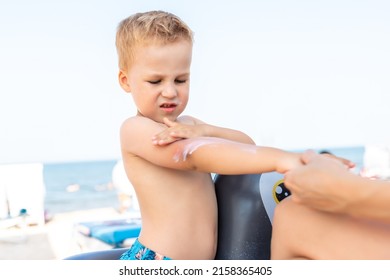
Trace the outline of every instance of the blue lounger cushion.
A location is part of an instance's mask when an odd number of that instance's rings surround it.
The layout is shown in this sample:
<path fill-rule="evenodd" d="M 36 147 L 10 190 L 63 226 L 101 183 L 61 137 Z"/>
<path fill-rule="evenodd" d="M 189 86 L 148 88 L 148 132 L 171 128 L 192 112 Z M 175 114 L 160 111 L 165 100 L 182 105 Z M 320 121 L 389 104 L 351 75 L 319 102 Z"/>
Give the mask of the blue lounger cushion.
<path fill-rule="evenodd" d="M 141 229 L 141 223 L 128 220 L 109 220 L 111 221 L 87 222 L 78 223 L 77 227 L 78 231 L 83 234 L 90 237 L 95 238 L 106 243 L 115 247 L 119 247 L 126 239 L 138 237 Z"/>

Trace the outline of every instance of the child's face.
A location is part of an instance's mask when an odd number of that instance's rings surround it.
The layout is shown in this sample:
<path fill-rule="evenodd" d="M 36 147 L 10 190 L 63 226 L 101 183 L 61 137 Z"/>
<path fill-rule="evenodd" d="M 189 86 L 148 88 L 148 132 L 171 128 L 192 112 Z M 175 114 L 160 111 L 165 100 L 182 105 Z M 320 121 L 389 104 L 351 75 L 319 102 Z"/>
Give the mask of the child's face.
<path fill-rule="evenodd" d="M 188 101 L 189 93 L 189 87 L 190 69 L 192 53 L 192 45 L 184 39 L 176 42 L 164 45 L 152 44 L 136 49 L 133 63 L 127 71 L 120 71 L 119 76 L 119 80 L 122 87 L 126 92 L 131 92 L 133 98 L 138 110 L 138 115 L 146 117 L 162 123 L 164 116 L 171 120 L 175 120 L 184 110 Z"/>

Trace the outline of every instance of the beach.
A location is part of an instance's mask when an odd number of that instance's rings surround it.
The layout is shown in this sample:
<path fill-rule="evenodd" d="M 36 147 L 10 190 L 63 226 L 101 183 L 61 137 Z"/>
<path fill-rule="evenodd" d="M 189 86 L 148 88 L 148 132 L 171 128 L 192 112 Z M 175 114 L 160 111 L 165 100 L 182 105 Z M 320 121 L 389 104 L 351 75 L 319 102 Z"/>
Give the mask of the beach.
<path fill-rule="evenodd" d="M 111 246 L 92 238 L 87 237 L 81 238 L 75 231 L 75 224 L 82 221 L 97 221 L 115 219 L 120 219 L 126 217 L 126 214 L 121 214 L 114 208 L 106 207 L 108 208 L 100 208 L 84 210 L 55 214 L 52 219 L 43 225 L 31 225 L 23 229 L 17 228 L 0 229 L 0 260 L 60 260 L 73 255 L 84 252 L 108 249 L 113 248 Z"/>
<path fill-rule="evenodd" d="M 139 215 L 138 211 L 132 211 L 131 186 L 123 172 L 113 174 L 117 164 L 118 160 L 105 160 L 103 161 L 85 161 L 81 162 L 18 164 L 0 165 L 0 260 L 59 260 L 79 253 L 113 248 L 113 245 L 85 235 L 79 231 L 76 225 L 82 222 L 99 222 L 128 219 Z M 126 247 L 131 245 L 125 242 L 120 245 Z"/>

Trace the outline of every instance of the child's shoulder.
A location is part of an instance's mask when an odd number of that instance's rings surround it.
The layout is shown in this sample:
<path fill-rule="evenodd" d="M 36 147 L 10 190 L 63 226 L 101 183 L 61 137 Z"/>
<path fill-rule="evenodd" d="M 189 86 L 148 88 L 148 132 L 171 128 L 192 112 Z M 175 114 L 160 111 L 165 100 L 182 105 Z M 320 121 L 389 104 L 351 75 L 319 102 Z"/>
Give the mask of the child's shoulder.
<path fill-rule="evenodd" d="M 139 140 L 146 137 L 150 137 L 155 134 L 166 128 L 167 127 L 163 124 L 156 122 L 152 119 L 141 116 L 136 116 L 125 119 L 120 128 L 122 138 L 131 138 L 137 140 Z"/>
<path fill-rule="evenodd" d="M 123 121 L 121 128 L 122 130 L 125 129 L 137 130 L 138 129 L 144 130 L 148 128 L 152 128 L 161 126 L 162 125 L 148 118 L 141 116 L 132 116 L 134 117 L 130 117 Z"/>
<path fill-rule="evenodd" d="M 185 115 L 178 117 L 177 121 L 181 123 L 193 125 L 198 124 L 203 124 L 204 122 L 194 117 L 188 115 Z"/>
<path fill-rule="evenodd" d="M 123 122 L 120 129 L 120 136 L 122 148 L 130 152 L 136 153 L 136 151 L 145 150 L 149 149 L 152 145 L 152 136 L 159 132 L 163 129 L 163 125 L 148 118 L 140 116 L 135 116 L 126 119 Z M 150 145 L 146 144 L 150 141 Z"/>
<path fill-rule="evenodd" d="M 141 116 L 132 116 L 134 117 L 130 117 L 124 120 L 122 125 L 137 125 L 139 123 L 145 124 L 146 123 L 150 123 L 154 122 L 154 121 L 148 118 Z"/>

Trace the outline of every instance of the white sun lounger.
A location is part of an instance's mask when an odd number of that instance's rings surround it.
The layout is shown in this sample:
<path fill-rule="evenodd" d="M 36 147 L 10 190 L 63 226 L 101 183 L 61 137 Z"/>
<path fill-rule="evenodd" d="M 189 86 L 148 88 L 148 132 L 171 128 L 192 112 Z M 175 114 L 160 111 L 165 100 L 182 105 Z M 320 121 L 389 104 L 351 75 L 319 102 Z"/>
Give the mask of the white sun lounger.
<path fill-rule="evenodd" d="M 0 220 L 14 219 L 20 216 L 22 212 L 27 211 L 26 220 L 27 224 L 34 224 L 43 225 L 45 222 L 44 201 L 45 197 L 45 186 L 43 174 L 43 164 L 39 163 L 27 163 L 25 164 L 10 164 L 0 165 Z"/>

